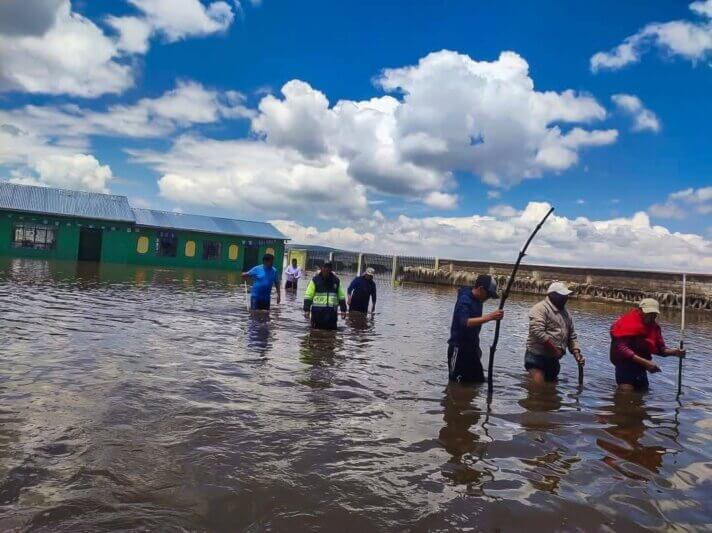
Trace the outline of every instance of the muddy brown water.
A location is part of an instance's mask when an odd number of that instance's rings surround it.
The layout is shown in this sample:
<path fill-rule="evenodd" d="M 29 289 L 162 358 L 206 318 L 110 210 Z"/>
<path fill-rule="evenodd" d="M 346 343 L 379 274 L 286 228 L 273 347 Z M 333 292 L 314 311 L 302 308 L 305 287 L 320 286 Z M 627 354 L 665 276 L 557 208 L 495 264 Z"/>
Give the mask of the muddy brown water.
<path fill-rule="evenodd" d="M 496 364 L 496 390 L 488 408 L 486 389 L 446 386 L 445 346 L 455 293 L 453 288 L 413 285 L 396 287 L 380 284 L 379 314 L 372 320 L 342 322 L 337 332 L 310 332 L 301 310 L 301 297 L 288 294 L 269 314 L 249 315 L 237 274 L 7 260 L 0 264 L 0 530 L 326 531 L 566 530 L 709 530 L 712 526 L 712 374 L 709 369 L 712 323 L 709 315 L 689 315 L 683 397 L 675 400 L 676 360 L 661 359 L 663 373 L 652 376 L 649 394 L 617 394 L 607 352 L 608 326 L 625 307 L 583 302 L 571 303 L 587 361 L 585 386 L 579 389 L 572 357 L 564 359 L 558 385 L 534 389 L 524 377 L 523 360 L 527 308 L 536 300 L 515 295 L 508 304 Z M 669 345 L 679 340 L 679 314 L 666 314 L 660 319 Z M 485 326 L 482 345 L 486 353 L 493 327 Z"/>

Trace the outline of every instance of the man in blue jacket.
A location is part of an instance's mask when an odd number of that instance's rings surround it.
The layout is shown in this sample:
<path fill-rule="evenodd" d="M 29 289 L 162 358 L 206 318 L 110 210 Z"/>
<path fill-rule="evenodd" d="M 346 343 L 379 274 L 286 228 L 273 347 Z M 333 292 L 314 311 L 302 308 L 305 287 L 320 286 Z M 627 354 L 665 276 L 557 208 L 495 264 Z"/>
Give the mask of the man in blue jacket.
<path fill-rule="evenodd" d="M 492 321 L 501 320 L 504 315 L 503 310 L 496 310 L 483 316 L 483 305 L 489 298 L 497 298 L 497 283 L 490 275 L 479 275 L 476 280 L 474 287 L 460 288 L 452 319 L 451 332 L 448 342 L 448 360 L 449 380 L 460 383 L 483 383 L 485 379 L 481 359 L 482 353 L 479 343 L 479 335 L 482 324 Z"/>
<path fill-rule="evenodd" d="M 353 312 L 366 313 L 368 312 L 369 301 L 371 301 L 371 313 L 374 313 L 377 299 L 377 292 L 376 285 L 373 279 L 375 274 L 375 270 L 369 267 L 365 271 L 363 275 L 357 277 L 352 281 L 347 290 L 349 311 Z"/>

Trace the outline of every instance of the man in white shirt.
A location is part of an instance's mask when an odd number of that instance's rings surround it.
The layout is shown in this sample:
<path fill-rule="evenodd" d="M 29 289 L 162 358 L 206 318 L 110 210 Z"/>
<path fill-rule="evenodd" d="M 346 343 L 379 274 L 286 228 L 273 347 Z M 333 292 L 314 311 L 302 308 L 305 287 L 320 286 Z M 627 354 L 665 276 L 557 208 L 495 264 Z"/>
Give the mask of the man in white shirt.
<path fill-rule="evenodd" d="M 302 271 L 298 264 L 297 259 L 293 257 L 291 264 L 286 268 L 285 273 L 286 282 L 285 283 L 285 290 L 291 290 L 296 292 L 298 283 L 298 281 L 302 276 Z"/>

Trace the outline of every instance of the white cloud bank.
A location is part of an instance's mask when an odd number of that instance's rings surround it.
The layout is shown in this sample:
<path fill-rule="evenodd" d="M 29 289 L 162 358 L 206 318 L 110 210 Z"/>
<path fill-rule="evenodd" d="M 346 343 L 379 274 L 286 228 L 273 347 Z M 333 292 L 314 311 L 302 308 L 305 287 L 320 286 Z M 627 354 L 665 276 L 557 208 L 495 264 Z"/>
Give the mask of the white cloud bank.
<path fill-rule="evenodd" d="M 69 0 L 4 0 L 0 10 L 0 91 L 18 91 L 30 93 L 65 94 L 82 97 L 95 97 L 108 93 L 120 93 L 133 85 L 135 72 L 135 55 L 147 53 L 150 38 L 154 35 L 162 36 L 169 42 L 193 36 L 201 36 L 225 31 L 235 18 L 232 8 L 227 2 L 218 1 L 205 5 L 199 0 L 130 0 L 139 12 L 139 16 L 109 17 L 105 20 L 116 35 L 108 34 L 94 22 L 73 10 Z"/>
<path fill-rule="evenodd" d="M 535 91 L 526 61 L 514 52 L 504 52 L 494 62 L 480 61 L 448 50 L 424 56 L 416 65 L 383 71 L 376 83 L 389 94 L 359 101 L 341 100 L 331 105 L 327 96 L 300 79 L 284 84 L 280 96 L 266 95 L 260 101 L 250 126 L 255 136 L 237 140 L 214 140 L 191 135 L 181 136 L 167 152 L 133 151 L 134 160 L 152 165 L 161 175 L 159 184 L 162 195 L 176 202 L 215 204 L 254 211 L 262 209 L 290 214 L 290 209 L 315 211 L 320 217 L 358 216 L 367 204 L 366 193 L 371 192 L 417 200 L 436 209 L 449 209 L 457 206 L 458 196 L 453 190 L 455 172 L 474 175 L 492 187 L 507 187 L 548 173 L 562 171 L 578 163 L 580 150 L 611 144 L 618 138 L 616 129 L 590 129 L 587 125 L 605 119 L 606 111 L 593 97 L 568 90 L 559 93 Z M 314 181 L 335 192 L 317 192 Z M 244 194 L 254 189 L 265 194 Z M 221 191 L 221 199 L 215 199 L 215 190 Z M 269 195 L 268 185 L 277 192 Z"/>
<path fill-rule="evenodd" d="M 335 227 L 322 231 L 287 220 L 271 221 L 296 243 L 320 244 L 348 249 L 453 258 L 501 261 L 512 261 L 533 228 L 550 206 L 545 203 L 530 202 L 522 212 L 504 208 L 490 216 L 413 218 L 404 216 L 388 220 L 381 215 L 347 226 Z M 699 235 L 671 232 L 664 227 L 651 224 L 647 214 L 640 212 L 631 217 L 606 220 L 592 220 L 582 217 L 572 219 L 553 215 L 529 248 L 527 260 L 532 263 L 670 270 L 693 272 L 712 272 L 712 241 Z"/>
<path fill-rule="evenodd" d="M 712 0 L 693 1 L 689 6 L 692 11 L 698 18 L 692 21 L 684 20 L 678 20 L 661 23 L 650 23 L 634 34 L 628 37 L 619 45 L 607 52 L 599 52 L 593 55 L 590 60 L 590 66 L 593 73 L 602 70 L 616 70 L 633 63 L 639 62 L 643 54 L 651 48 L 656 47 L 666 54 L 672 56 L 680 56 L 693 62 L 704 61 L 712 52 Z"/>
<path fill-rule="evenodd" d="M 646 131 L 659 132 L 661 128 L 660 121 L 654 112 L 644 107 L 643 103 L 637 96 L 628 94 L 614 94 L 611 98 L 618 109 L 629 116 L 633 119 L 633 124 L 632 129 L 637 132 Z"/>
<path fill-rule="evenodd" d="M 695 189 L 689 188 L 670 194 L 664 203 L 652 205 L 649 209 L 650 214 L 659 218 L 668 218 L 681 219 L 686 218 L 689 214 L 694 213 L 701 215 L 707 215 L 712 213 L 712 186 Z"/>

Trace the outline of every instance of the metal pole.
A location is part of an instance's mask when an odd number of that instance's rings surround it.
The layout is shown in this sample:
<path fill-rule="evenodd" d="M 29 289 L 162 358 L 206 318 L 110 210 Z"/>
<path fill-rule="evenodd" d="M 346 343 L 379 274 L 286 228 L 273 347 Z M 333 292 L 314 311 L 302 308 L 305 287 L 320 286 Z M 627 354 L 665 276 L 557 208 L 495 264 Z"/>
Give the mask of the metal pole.
<path fill-rule="evenodd" d="M 356 275 L 359 276 L 360 276 L 362 271 L 363 265 L 363 253 L 359 253 L 358 256 L 357 272 Z"/>
<path fill-rule="evenodd" d="M 683 274 L 682 283 L 683 283 L 682 292 L 681 326 L 680 341 L 679 346 L 681 351 L 684 349 L 684 339 L 685 323 L 686 301 L 686 274 Z M 682 364 L 683 360 L 681 356 L 678 361 L 678 387 L 677 394 L 680 395 L 681 393 L 682 379 Z"/>
<path fill-rule="evenodd" d="M 440 266 L 440 260 L 439 258 L 435 258 L 434 269 L 435 271 L 439 270 Z"/>
<path fill-rule="evenodd" d="M 393 258 L 392 263 L 392 267 L 391 284 L 395 285 L 397 272 L 398 259 L 398 255 L 394 255 Z"/>

